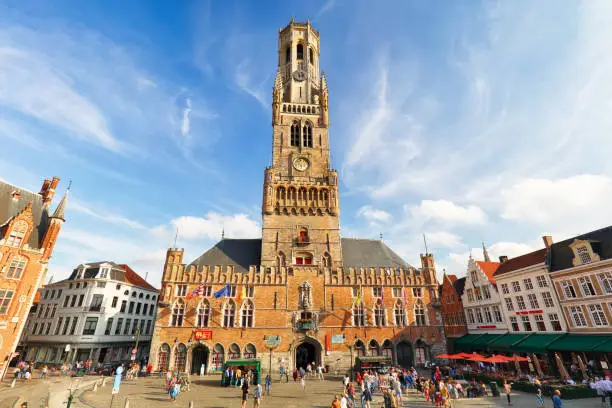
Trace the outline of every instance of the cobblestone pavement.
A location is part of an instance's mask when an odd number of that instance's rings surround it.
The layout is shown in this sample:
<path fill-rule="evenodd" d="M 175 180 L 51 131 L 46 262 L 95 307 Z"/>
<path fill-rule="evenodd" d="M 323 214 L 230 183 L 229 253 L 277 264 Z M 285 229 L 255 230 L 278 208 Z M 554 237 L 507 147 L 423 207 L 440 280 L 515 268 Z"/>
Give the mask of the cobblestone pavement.
<path fill-rule="evenodd" d="M 0 383 L 0 408 L 8 408 L 16 406 L 23 402 L 28 402 L 29 407 L 39 408 L 47 406 L 61 408 L 67 399 L 69 387 L 74 387 L 78 384 L 83 389 L 92 387 L 95 381 L 100 381 L 100 377 L 86 377 L 77 379 L 73 379 L 69 377 L 51 377 L 46 379 L 32 379 L 29 383 L 22 380 L 17 381 L 14 388 L 10 387 L 13 378 L 7 378 L 4 382 Z M 72 407 L 79 408 L 84 405 L 73 404 Z"/>
<path fill-rule="evenodd" d="M 157 377 L 123 382 L 119 393 L 111 404 L 111 392 L 110 381 L 107 386 L 96 391 L 85 391 L 81 393 L 78 407 L 101 408 L 123 408 L 127 397 L 130 402 L 130 408 L 189 407 L 189 402 L 193 400 L 194 408 L 240 408 L 240 389 L 219 387 L 219 376 L 208 376 L 202 379 L 193 376 L 190 391 L 181 391 L 176 402 L 169 402 L 163 387 L 164 380 Z M 296 383 L 274 383 L 271 396 L 265 396 L 262 402 L 262 408 L 329 408 L 334 394 L 342 392 L 342 383 L 338 380 L 308 380 L 305 391 Z M 460 400 L 454 401 L 453 408 L 499 408 L 508 407 L 505 396 L 496 398 Z M 521 408 L 537 407 L 534 394 L 512 393 L 514 407 Z M 403 407 L 432 408 L 431 404 L 425 402 L 423 397 L 415 392 L 411 392 L 405 398 Z M 588 399 L 564 401 L 565 408 L 593 408 L 602 406 L 597 398 Z M 382 398 L 378 394 L 371 408 L 381 408 Z M 551 399 L 546 399 L 546 407 L 552 407 Z M 253 407 L 250 400 L 247 407 Z"/>

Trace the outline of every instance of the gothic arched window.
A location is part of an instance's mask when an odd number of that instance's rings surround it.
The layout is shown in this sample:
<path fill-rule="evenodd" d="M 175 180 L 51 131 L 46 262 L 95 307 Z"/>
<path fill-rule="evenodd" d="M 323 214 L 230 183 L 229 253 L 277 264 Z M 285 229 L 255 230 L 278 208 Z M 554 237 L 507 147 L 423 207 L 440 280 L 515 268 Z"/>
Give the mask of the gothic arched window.
<path fill-rule="evenodd" d="M 307 147 L 311 148 L 313 147 L 312 130 L 312 125 L 310 122 L 306 122 L 306 123 L 303 128 L 303 134 L 302 132 L 303 138 L 303 147 Z"/>
<path fill-rule="evenodd" d="M 200 327 L 208 327 L 210 319 L 211 309 L 209 302 L 207 300 L 203 300 L 205 301 L 202 301 L 198 309 L 197 320 L 197 325 Z"/>
<path fill-rule="evenodd" d="M 374 308 L 374 320 L 375 326 L 384 326 L 386 325 L 385 312 L 384 308 L 380 299 L 375 303 Z"/>
<path fill-rule="evenodd" d="M 378 342 L 375 341 L 377 340 L 371 340 L 369 344 L 369 354 L 372 356 L 379 356 L 380 354 L 380 348 Z"/>
<path fill-rule="evenodd" d="M 323 256 L 322 260 L 323 266 L 327 267 L 331 267 L 332 262 L 331 260 L 331 256 L 330 254 L 326 252 Z"/>
<path fill-rule="evenodd" d="M 309 48 L 309 60 L 310 64 L 314 64 L 314 53 L 312 48 Z"/>
<path fill-rule="evenodd" d="M 243 304 L 241 311 L 241 327 L 253 327 L 254 309 L 254 307 L 252 301 L 248 300 Z"/>
<path fill-rule="evenodd" d="M 225 304 L 223 310 L 223 327 L 234 327 L 235 319 L 236 306 L 232 299 L 230 301 Z"/>
<path fill-rule="evenodd" d="M 391 341 L 387 339 L 387 340 L 384 341 L 382 345 L 382 355 L 385 356 L 393 358 L 393 347 Z"/>
<path fill-rule="evenodd" d="M 366 321 L 364 308 L 362 303 L 358 303 L 360 304 L 355 304 L 353 307 L 353 325 L 357 327 L 364 327 Z"/>
<path fill-rule="evenodd" d="M 158 357 L 158 368 L 159 372 L 168 371 L 169 367 L 169 363 L 170 347 L 167 343 L 163 343 L 159 350 Z"/>
<path fill-rule="evenodd" d="M 291 135 L 290 140 L 291 146 L 300 146 L 300 126 L 298 122 L 294 121 L 291 127 Z"/>
<path fill-rule="evenodd" d="M 171 321 L 171 326 L 182 326 L 184 317 L 185 308 L 182 299 L 178 299 L 173 306 L 172 310 Z"/>
<path fill-rule="evenodd" d="M 185 372 L 186 362 L 187 350 L 185 345 L 181 342 L 177 347 L 177 348 L 175 352 L 174 371 Z"/>
<path fill-rule="evenodd" d="M 245 347 L 244 354 L 244 358 L 247 359 L 252 359 L 256 358 L 256 349 L 254 345 L 250 343 Z"/>
<path fill-rule="evenodd" d="M 406 320 L 405 311 L 403 303 L 400 299 L 398 299 L 395 304 L 394 309 L 394 313 L 395 325 L 399 327 L 405 326 L 406 324 Z"/>
<path fill-rule="evenodd" d="M 361 340 L 357 340 L 354 345 L 354 348 L 357 356 L 360 357 L 364 357 L 366 354 L 366 349 L 364 344 Z"/>
<path fill-rule="evenodd" d="M 240 359 L 241 354 L 240 349 L 240 348 L 236 343 L 232 343 L 229 348 L 228 353 L 228 359 L 231 360 L 236 359 Z"/>
<path fill-rule="evenodd" d="M 6 275 L 7 278 L 14 279 L 20 279 L 26 266 L 27 260 L 25 257 L 17 256 L 12 259 Z"/>
<path fill-rule="evenodd" d="M 286 258 L 283 252 L 281 250 L 277 256 L 277 267 L 287 266 L 286 265 Z"/>
<path fill-rule="evenodd" d="M 212 358 L 212 366 L 213 370 L 220 370 L 223 368 L 224 360 L 224 349 L 222 345 L 217 343 L 214 347 L 213 349 Z"/>
<path fill-rule="evenodd" d="M 296 55 L 298 60 L 303 60 L 303 53 L 304 55 L 303 48 L 303 43 L 302 45 L 301 43 L 297 45 Z"/>
<path fill-rule="evenodd" d="M 426 315 L 424 306 L 422 301 L 418 300 L 415 304 L 414 309 L 415 321 L 415 325 L 420 326 L 424 326 L 427 324 L 426 321 Z"/>

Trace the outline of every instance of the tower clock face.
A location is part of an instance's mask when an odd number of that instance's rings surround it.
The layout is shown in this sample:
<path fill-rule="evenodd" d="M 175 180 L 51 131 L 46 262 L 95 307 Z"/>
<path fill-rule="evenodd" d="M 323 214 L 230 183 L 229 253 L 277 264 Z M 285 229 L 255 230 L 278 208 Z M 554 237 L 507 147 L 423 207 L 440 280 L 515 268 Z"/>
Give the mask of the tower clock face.
<path fill-rule="evenodd" d="M 293 72 L 293 78 L 297 81 L 303 81 L 306 79 L 307 75 L 306 71 L 302 70 L 303 69 L 299 69 Z"/>
<path fill-rule="evenodd" d="M 309 162 L 305 158 L 301 158 L 301 157 L 294 160 L 293 163 L 294 168 L 299 171 L 303 171 L 307 170 L 309 166 Z"/>

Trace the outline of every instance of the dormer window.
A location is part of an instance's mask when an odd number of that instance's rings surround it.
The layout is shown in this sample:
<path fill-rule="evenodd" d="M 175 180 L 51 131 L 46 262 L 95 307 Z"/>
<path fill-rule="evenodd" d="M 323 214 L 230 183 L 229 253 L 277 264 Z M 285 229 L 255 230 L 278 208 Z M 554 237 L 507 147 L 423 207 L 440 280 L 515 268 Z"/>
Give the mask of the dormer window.
<path fill-rule="evenodd" d="M 76 279 L 83 279 L 85 269 L 86 268 L 83 267 L 79 268 L 77 272 L 77 276 Z"/>
<path fill-rule="evenodd" d="M 471 271 L 471 278 L 472 282 L 478 282 L 478 275 L 477 271 L 473 270 L 475 271 Z"/>
<path fill-rule="evenodd" d="M 99 275 L 98 277 L 102 279 L 104 279 L 108 278 L 110 270 L 110 268 L 106 267 L 104 267 L 100 269 Z"/>
<path fill-rule="evenodd" d="M 28 228 L 28 224 L 24 221 L 16 222 L 11 231 L 6 244 L 7 246 L 16 247 L 20 247 L 24 239 Z"/>
<path fill-rule="evenodd" d="M 599 255 L 593 251 L 593 247 L 590 241 L 579 240 L 575 240 L 570 246 L 574 254 L 573 265 L 575 266 L 582 265 L 594 262 L 601 260 L 600 259 Z"/>

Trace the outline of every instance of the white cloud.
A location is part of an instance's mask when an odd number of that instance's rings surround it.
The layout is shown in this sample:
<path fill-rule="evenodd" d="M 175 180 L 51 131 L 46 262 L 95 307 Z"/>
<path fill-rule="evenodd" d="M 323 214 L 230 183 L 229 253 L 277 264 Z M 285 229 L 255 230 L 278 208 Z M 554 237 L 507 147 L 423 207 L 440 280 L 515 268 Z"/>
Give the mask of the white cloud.
<path fill-rule="evenodd" d="M 424 220 L 432 220 L 449 223 L 462 224 L 483 224 L 487 221 L 487 217 L 483 210 L 474 205 L 462 206 L 447 200 L 424 200 L 417 206 L 413 206 L 408 208 L 409 213 L 416 219 Z"/>
<path fill-rule="evenodd" d="M 244 59 L 237 65 L 235 75 L 235 81 L 238 87 L 243 91 L 255 98 L 261 105 L 264 109 L 268 110 L 269 106 L 262 88 L 262 84 L 258 85 L 253 85 L 251 76 L 250 72 L 250 59 Z"/>
<path fill-rule="evenodd" d="M 392 217 L 389 213 L 383 210 L 376 209 L 369 205 L 365 205 L 360 208 L 355 215 L 362 217 L 371 222 L 387 222 L 391 221 Z"/>
<path fill-rule="evenodd" d="M 179 238 L 184 239 L 191 240 L 203 238 L 214 239 L 219 239 L 223 230 L 226 238 L 255 238 L 261 236 L 261 232 L 260 225 L 246 214 L 224 215 L 212 211 L 207 213 L 205 217 L 183 216 L 172 220 L 171 224 L 178 229 L 179 234 Z"/>
<path fill-rule="evenodd" d="M 424 234 L 426 238 L 428 246 L 434 247 L 439 246 L 449 248 L 455 248 L 463 246 L 462 238 L 459 236 L 450 232 L 444 231 L 439 231 L 435 232 L 428 232 Z"/>
<path fill-rule="evenodd" d="M 68 202 L 68 211 L 75 211 L 115 225 L 124 226 L 129 228 L 142 230 L 147 229 L 144 225 L 137 221 L 130 219 L 119 214 L 115 214 L 105 211 L 93 210 L 86 204 L 71 197 Z"/>
<path fill-rule="evenodd" d="M 187 136 L 189 134 L 190 130 L 190 116 L 192 109 L 191 99 L 190 98 L 186 98 L 185 102 L 185 106 L 183 110 L 183 114 L 181 124 L 181 132 L 183 136 Z"/>

